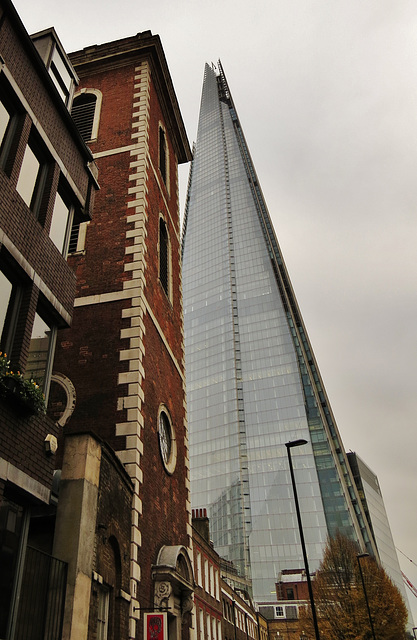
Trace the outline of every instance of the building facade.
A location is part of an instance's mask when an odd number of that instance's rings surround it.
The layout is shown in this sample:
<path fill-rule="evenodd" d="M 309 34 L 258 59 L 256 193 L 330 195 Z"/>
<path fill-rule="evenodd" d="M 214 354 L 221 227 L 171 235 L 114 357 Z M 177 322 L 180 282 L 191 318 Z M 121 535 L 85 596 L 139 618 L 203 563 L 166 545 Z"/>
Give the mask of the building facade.
<path fill-rule="evenodd" d="M 71 224 L 89 220 L 97 185 L 93 158 L 74 125 L 69 112 L 77 77 L 53 29 L 30 38 L 12 4 L 7 0 L 1 0 L 0 5 L 0 531 L 0 637 L 8 639 L 44 637 L 58 637 L 61 629 L 67 570 L 67 564 L 53 552 L 53 532 L 57 497 L 54 479 L 55 453 L 61 426 L 44 413 L 49 393 L 57 330 L 71 325 L 75 292 L 75 276 L 66 259 Z"/>
<path fill-rule="evenodd" d="M 269 636 L 268 621 L 256 611 L 245 587 L 238 588 L 234 579 L 230 579 L 224 568 L 224 563 L 214 549 L 210 537 L 210 529 L 206 509 L 193 510 L 193 553 L 195 576 L 194 610 L 195 620 L 195 636 L 197 640 L 267 640 Z"/>
<path fill-rule="evenodd" d="M 207 508 L 214 545 L 220 555 L 233 563 L 240 573 L 251 578 L 256 602 L 269 602 L 275 599 L 275 583 L 281 570 L 303 567 L 285 443 L 299 439 L 308 440 L 306 445 L 292 451 L 311 571 L 318 567 L 327 536 L 341 531 L 372 553 L 376 553 L 343 447 L 282 256 L 223 70 L 219 62 L 218 70 L 206 64 L 197 139 L 189 181 L 183 234 L 183 269 L 188 415 L 190 430 L 191 485 L 193 506 Z"/>
<path fill-rule="evenodd" d="M 61 478 L 65 470 L 66 504 L 59 515 L 69 527 L 68 510 L 80 494 L 77 483 L 82 479 L 91 499 L 78 502 L 77 520 L 85 529 L 84 542 L 89 539 L 93 550 L 101 540 L 103 553 L 100 561 L 81 545 L 74 550 L 72 593 L 73 605 L 67 616 L 74 629 L 68 637 L 81 637 L 75 627 L 83 617 L 106 628 L 107 638 L 119 638 L 115 625 L 115 606 L 128 607 L 128 634 L 120 637 L 142 638 L 145 613 L 155 611 L 166 617 L 170 639 L 187 638 L 190 634 L 193 580 L 191 561 L 191 516 L 189 488 L 180 258 L 180 235 L 177 166 L 192 157 L 160 39 L 147 31 L 136 36 L 84 49 L 69 56 L 80 81 L 72 107 L 73 116 L 98 165 L 100 185 L 91 222 L 73 225 L 68 261 L 77 278 L 73 327 L 59 333 L 54 371 L 57 378 L 65 380 L 68 392 L 64 397 L 57 387 L 52 410 L 66 416 L 65 432 L 69 441 L 77 440 L 86 451 L 81 473 L 73 474 L 78 447 L 65 447 Z M 126 471 L 132 487 L 129 551 L 123 552 L 123 542 L 114 526 L 97 514 L 90 525 L 90 503 L 99 504 L 104 491 L 98 470 L 94 473 L 97 443 L 103 441 L 114 452 Z M 65 524 L 60 525 L 59 548 L 65 548 Z M 129 577 L 126 587 L 123 565 L 127 558 Z M 117 557 L 121 562 L 120 575 L 117 579 Z M 89 553 L 93 564 L 83 562 Z M 100 599 L 100 591 L 111 594 Z M 107 566 L 106 557 L 114 560 Z"/>
<path fill-rule="evenodd" d="M 347 455 L 363 506 L 378 552 L 381 563 L 388 575 L 399 590 L 408 610 L 410 627 L 412 627 L 413 618 L 408 599 L 395 545 L 385 507 L 381 489 L 376 475 L 356 453 L 350 451 Z"/>

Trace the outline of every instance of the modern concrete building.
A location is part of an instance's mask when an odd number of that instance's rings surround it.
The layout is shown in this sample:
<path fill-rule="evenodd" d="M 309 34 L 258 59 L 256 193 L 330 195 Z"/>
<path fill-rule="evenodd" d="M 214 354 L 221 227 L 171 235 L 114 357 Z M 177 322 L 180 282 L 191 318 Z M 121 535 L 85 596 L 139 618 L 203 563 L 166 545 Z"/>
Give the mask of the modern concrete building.
<path fill-rule="evenodd" d="M 232 561 L 239 571 L 252 579 L 253 595 L 257 602 L 275 601 L 275 583 L 281 570 L 303 568 L 303 564 L 285 443 L 304 438 L 308 443 L 292 451 L 310 567 L 313 572 L 318 567 L 327 536 L 339 531 L 377 555 L 330 405 L 296 300 L 221 63 L 217 68 L 206 64 L 197 137 L 190 175 L 183 232 L 183 269 L 188 417 L 190 428 L 191 488 L 193 508 L 207 508 L 214 545 L 220 556 Z"/>

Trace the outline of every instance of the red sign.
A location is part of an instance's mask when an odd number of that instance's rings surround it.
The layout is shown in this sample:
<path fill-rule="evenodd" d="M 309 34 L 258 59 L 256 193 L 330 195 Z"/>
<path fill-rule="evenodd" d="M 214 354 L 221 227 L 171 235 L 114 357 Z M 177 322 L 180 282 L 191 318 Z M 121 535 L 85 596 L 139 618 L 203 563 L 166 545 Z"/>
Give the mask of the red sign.
<path fill-rule="evenodd" d="M 145 640 L 167 640 L 167 613 L 162 613 L 156 612 L 154 613 L 144 613 L 144 622 L 145 632 L 144 634 Z"/>

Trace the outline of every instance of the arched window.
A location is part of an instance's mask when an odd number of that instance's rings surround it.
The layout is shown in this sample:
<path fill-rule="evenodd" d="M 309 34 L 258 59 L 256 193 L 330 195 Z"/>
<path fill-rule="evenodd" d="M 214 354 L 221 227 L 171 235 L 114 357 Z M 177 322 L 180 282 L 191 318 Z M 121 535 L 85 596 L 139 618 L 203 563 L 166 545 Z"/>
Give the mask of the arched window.
<path fill-rule="evenodd" d="M 165 222 L 161 216 L 159 223 L 159 278 L 162 286 L 167 296 L 170 297 L 169 287 L 170 283 L 170 252 L 168 230 Z"/>
<path fill-rule="evenodd" d="M 102 95 L 100 91 L 90 89 L 88 90 L 83 90 L 74 97 L 71 114 L 75 123 L 76 124 L 83 139 L 86 142 L 97 138 Z"/>

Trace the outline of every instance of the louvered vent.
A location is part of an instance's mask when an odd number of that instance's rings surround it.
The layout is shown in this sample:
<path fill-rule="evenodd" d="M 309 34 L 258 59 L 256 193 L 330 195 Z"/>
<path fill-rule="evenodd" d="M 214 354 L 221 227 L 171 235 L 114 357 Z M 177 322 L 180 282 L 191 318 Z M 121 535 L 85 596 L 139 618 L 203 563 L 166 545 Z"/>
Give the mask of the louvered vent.
<path fill-rule="evenodd" d="M 96 106 L 96 95 L 86 93 L 77 96 L 74 100 L 71 112 L 73 119 L 77 126 L 82 137 L 85 142 L 91 140 Z"/>
<path fill-rule="evenodd" d="M 76 223 L 74 222 L 71 229 L 69 244 L 68 249 L 68 253 L 73 253 L 77 251 L 78 243 L 79 231 L 80 227 L 80 223 Z"/>

